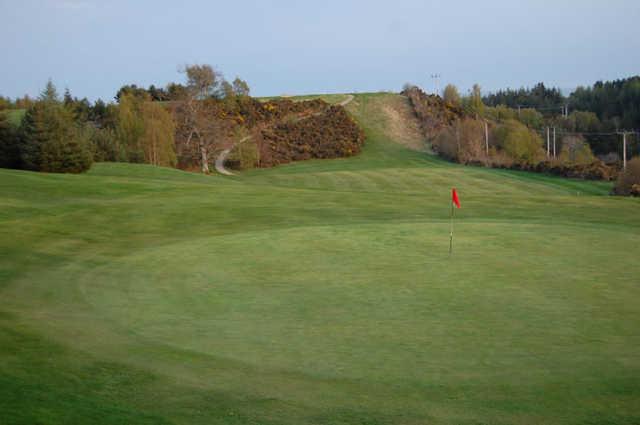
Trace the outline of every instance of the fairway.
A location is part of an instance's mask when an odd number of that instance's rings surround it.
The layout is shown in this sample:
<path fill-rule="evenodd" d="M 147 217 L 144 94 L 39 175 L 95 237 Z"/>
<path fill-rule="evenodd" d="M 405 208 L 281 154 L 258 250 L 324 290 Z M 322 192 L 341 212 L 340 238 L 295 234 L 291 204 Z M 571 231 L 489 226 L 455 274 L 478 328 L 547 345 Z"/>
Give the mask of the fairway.
<path fill-rule="evenodd" d="M 144 165 L 99 163 L 83 176 L 0 170 L 0 424 L 529 424 L 639 424 L 640 415 L 640 200 L 608 196 L 611 183 L 571 180 L 530 173 L 460 166 L 402 146 L 384 109 L 389 102 L 404 102 L 394 94 L 357 94 L 346 108 L 368 135 L 363 154 L 347 159 L 307 161 L 269 169 L 256 169 L 233 176 L 206 176 Z M 463 207 L 456 212 L 454 252 L 448 255 L 450 190 L 456 186 Z"/>

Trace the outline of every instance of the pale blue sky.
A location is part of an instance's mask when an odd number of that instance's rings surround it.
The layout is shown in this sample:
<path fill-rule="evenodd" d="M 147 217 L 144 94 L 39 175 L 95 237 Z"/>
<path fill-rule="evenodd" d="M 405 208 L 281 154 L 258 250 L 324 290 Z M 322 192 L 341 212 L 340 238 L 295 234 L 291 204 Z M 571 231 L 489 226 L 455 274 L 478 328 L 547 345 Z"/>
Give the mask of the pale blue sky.
<path fill-rule="evenodd" d="M 184 63 L 210 63 L 231 79 L 237 75 L 249 82 L 254 95 L 265 95 L 390 90 L 399 90 L 404 82 L 413 82 L 432 91 L 434 84 L 429 74 L 441 73 L 441 86 L 451 81 L 464 92 L 476 81 L 486 90 L 533 85 L 539 81 L 566 89 L 604 79 L 612 79 L 640 74 L 640 0 L 543 0 L 425 1 L 409 0 L 381 1 L 234 1 L 69 0 L 0 0 L 0 38 L 3 42 L 0 58 L 0 95 L 37 95 L 50 77 L 61 90 L 68 86 L 75 96 L 110 99 L 122 84 L 160 85 L 183 79 L 176 69 Z"/>

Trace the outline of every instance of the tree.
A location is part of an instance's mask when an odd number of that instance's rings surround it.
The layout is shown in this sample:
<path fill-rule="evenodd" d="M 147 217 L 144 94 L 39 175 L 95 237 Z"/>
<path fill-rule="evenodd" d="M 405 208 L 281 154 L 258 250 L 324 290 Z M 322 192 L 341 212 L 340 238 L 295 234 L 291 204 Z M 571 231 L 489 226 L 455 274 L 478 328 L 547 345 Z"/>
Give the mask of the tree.
<path fill-rule="evenodd" d="M 16 98 L 15 105 L 16 109 L 27 109 L 31 107 L 34 103 L 34 99 L 33 101 L 28 95 L 26 95 L 22 98 Z"/>
<path fill-rule="evenodd" d="M 20 153 L 17 141 L 17 136 L 15 127 L 12 125 L 4 112 L 0 110 L 0 168 L 20 168 Z"/>
<path fill-rule="evenodd" d="M 544 123 L 544 118 L 541 113 L 532 108 L 525 108 L 520 110 L 516 117 L 519 121 L 531 129 L 541 129 Z"/>
<path fill-rule="evenodd" d="M 220 90 L 224 98 L 228 100 L 233 98 L 235 95 L 234 88 L 232 84 L 225 80 L 221 82 L 220 86 Z"/>
<path fill-rule="evenodd" d="M 200 100 L 206 99 L 208 97 L 215 97 L 218 93 L 217 91 L 222 81 L 222 75 L 214 70 L 210 65 L 204 64 L 203 65 L 196 64 L 186 66 L 184 71 L 187 77 L 187 90 L 192 98 Z"/>
<path fill-rule="evenodd" d="M 0 111 L 13 108 L 14 105 L 9 97 L 6 97 L 0 96 Z"/>
<path fill-rule="evenodd" d="M 117 139 L 120 146 L 123 151 L 123 157 L 129 162 L 144 162 L 145 156 L 141 140 L 145 130 L 144 121 L 141 112 L 141 107 L 142 103 L 150 99 L 147 97 L 141 97 L 128 92 L 121 93 L 115 130 Z"/>
<path fill-rule="evenodd" d="M 67 109 L 59 102 L 53 84 L 48 84 L 47 88 L 41 97 L 26 113 L 22 123 L 20 134 L 20 149 L 22 164 L 28 169 L 49 172 L 68 172 L 77 173 L 85 171 L 90 168 L 92 161 L 92 156 L 88 139 L 75 122 L 72 112 Z"/>
<path fill-rule="evenodd" d="M 170 83 L 167 85 L 166 92 L 169 100 L 175 101 L 184 99 L 186 95 L 186 88 L 182 84 Z"/>
<path fill-rule="evenodd" d="M 457 88 L 456 86 L 452 84 L 448 84 L 444 89 L 443 98 L 445 101 L 453 105 L 459 106 L 461 102 L 461 98 Z"/>
<path fill-rule="evenodd" d="M 174 142 L 175 124 L 170 113 L 159 104 L 154 102 L 145 102 L 142 106 L 142 118 L 144 125 L 144 130 L 141 137 L 141 142 L 144 153 L 145 162 L 157 166 L 175 166 L 176 162 L 176 158 Z"/>
<path fill-rule="evenodd" d="M 203 173 L 209 173 L 209 158 L 212 152 L 223 143 L 229 133 L 229 124 L 219 106 L 213 98 L 218 91 L 223 78 L 208 65 L 191 65 L 186 67 L 184 71 L 187 78 L 185 96 L 177 112 L 180 117 L 178 125 L 178 132 L 179 142 L 187 148 L 195 143 L 199 152 L 201 169 Z"/>
<path fill-rule="evenodd" d="M 44 90 L 40 96 L 40 100 L 45 102 L 52 103 L 59 103 L 59 96 L 56 88 L 51 79 L 49 79 Z"/>
<path fill-rule="evenodd" d="M 472 89 L 469 95 L 465 100 L 465 105 L 467 109 L 478 117 L 482 117 L 484 113 L 484 106 L 481 94 L 481 89 L 478 84 L 474 84 Z"/>
<path fill-rule="evenodd" d="M 497 128 L 494 134 L 498 146 L 510 157 L 523 164 L 533 164 L 539 161 L 544 155 L 542 148 L 542 138 L 519 122 L 514 120 L 509 120 Z"/>
<path fill-rule="evenodd" d="M 233 90 L 236 96 L 243 97 L 248 97 L 250 94 L 250 89 L 248 83 L 238 77 L 236 77 L 233 82 L 232 84 L 233 86 Z"/>
<path fill-rule="evenodd" d="M 145 99 L 148 98 L 149 94 L 143 87 L 138 87 L 135 83 L 130 85 L 126 85 L 121 87 L 116 94 L 115 99 L 118 102 L 120 102 L 121 97 L 126 94 L 131 95 L 135 97 L 140 97 Z"/>
<path fill-rule="evenodd" d="M 583 137 L 579 136 L 570 135 L 564 137 L 562 140 L 562 147 L 560 155 L 561 161 L 574 164 L 592 164 L 596 159 L 589 146 L 585 141 Z"/>

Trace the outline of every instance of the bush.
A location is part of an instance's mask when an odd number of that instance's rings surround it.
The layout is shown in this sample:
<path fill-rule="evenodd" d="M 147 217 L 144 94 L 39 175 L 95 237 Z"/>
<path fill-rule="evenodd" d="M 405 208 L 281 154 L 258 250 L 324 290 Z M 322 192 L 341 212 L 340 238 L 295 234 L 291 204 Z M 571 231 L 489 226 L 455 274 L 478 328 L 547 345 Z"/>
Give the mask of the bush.
<path fill-rule="evenodd" d="M 441 155 L 451 160 L 462 163 L 474 163 L 478 162 L 482 159 L 486 159 L 485 148 L 484 125 L 483 121 L 467 118 L 455 122 L 455 123 L 439 132 L 433 142 L 434 149 Z"/>
<path fill-rule="evenodd" d="M 616 184 L 614 188 L 614 193 L 618 195 L 630 196 L 640 196 L 640 157 L 635 157 L 628 162 L 627 165 L 626 170 L 619 174 Z"/>
<path fill-rule="evenodd" d="M 256 141 L 250 138 L 242 142 L 237 144 L 231 152 L 227 161 L 232 167 L 236 167 L 242 169 L 248 169 L 256 167 L 260 161 L 258 146 Z"/>
<path fill-rule="evenodd" d="M 515 161 L 524 165 L 531 165 L 540 161 L 544 156 L 541 137 L 516 120 L 507 120 L 503 125 L 498 127 L 494 133 L 496 145 Z"/>
<path fill-rule="evenodd" d="M 91 142 L 94 161 L 99 162 L 110 162 L 125 161 L 126 157 L 126 153 L 121 149 L 114 131 L 109 128 L 102 128 L 104 129 L 88 127 L 87 131 Z"/>
<path fill-rule="evenodd" d="M 584 165 L 593 163 L 596 159 L 591 150 L 590 146 L 585 141 L 583 137 L 570 135 L 571 136 L 565 136 L 562 140 L 562 149 L 560 155 L 561 160 L 570 164 L 579 164 Z"/>
<path fill-rule="evenodd" d="M 352 156 L 359 152 L 364 142 L 364 133 L 341 106 L 330 106 L 325 110 L 293 121 L 277 124 L 261 132 L 260 157 L 260 167 L 267 167 L 289 162 L 317 158 L 325 159 Z"/>

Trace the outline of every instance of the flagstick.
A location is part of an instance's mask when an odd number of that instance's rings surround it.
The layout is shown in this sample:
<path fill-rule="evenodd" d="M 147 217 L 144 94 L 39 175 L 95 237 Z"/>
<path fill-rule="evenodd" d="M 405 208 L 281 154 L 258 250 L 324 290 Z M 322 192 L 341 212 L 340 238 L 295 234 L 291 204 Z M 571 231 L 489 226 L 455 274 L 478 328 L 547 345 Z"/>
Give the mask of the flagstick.
<path fill-rule="evenodd" d="M 454 213 L 453 202 L 451 202 L 451 206 L 450 223 L 450 244 L 449 253 L 451 256 L 452 252 L 452 248 L 453 232 L 453 217 Z"/>

